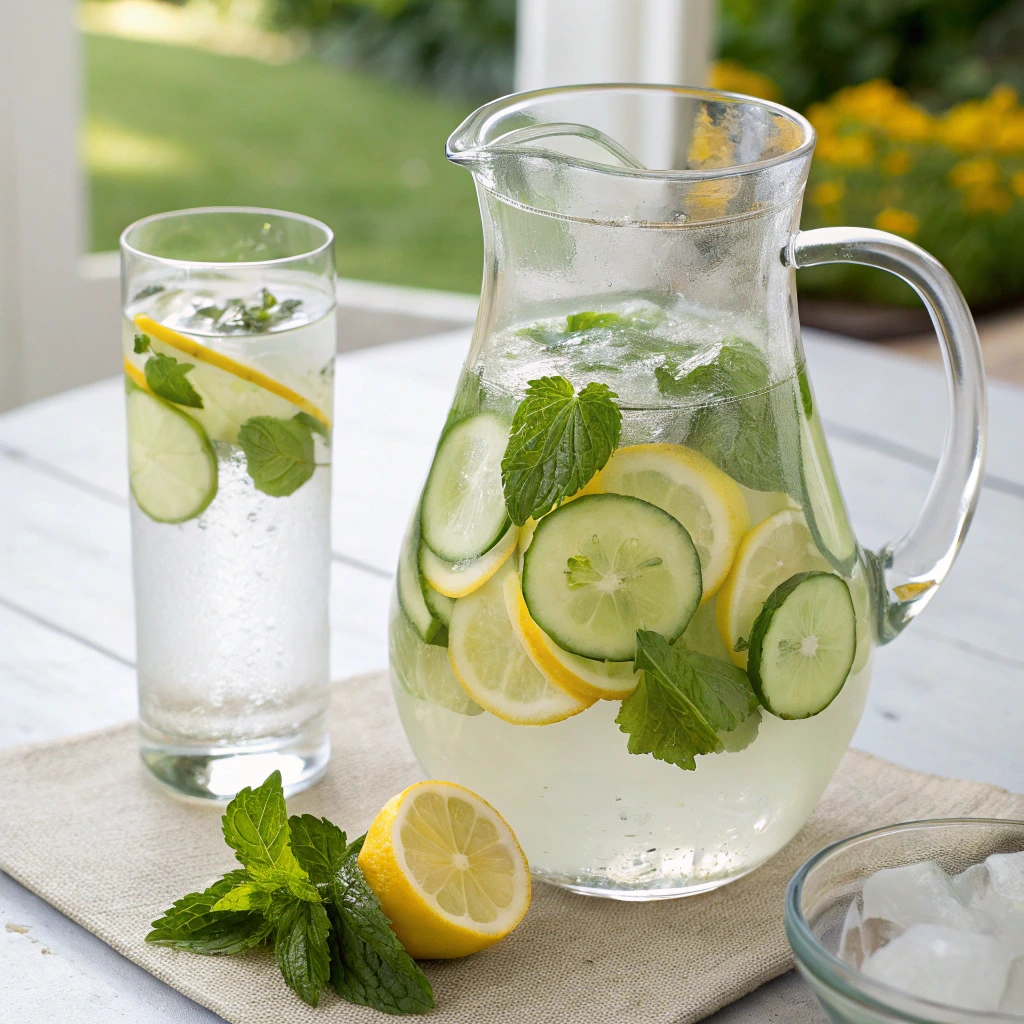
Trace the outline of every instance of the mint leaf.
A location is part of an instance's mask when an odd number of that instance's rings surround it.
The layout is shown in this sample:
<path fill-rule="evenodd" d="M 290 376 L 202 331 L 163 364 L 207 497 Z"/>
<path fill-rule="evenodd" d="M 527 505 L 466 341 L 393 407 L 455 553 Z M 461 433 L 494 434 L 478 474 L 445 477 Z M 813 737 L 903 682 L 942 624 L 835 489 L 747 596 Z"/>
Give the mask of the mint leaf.
<path fill-rule="evenodd" d="M 152 922 L 152 930 L 144 940 L 150 943 L 207 955 L 226 955 L 242 952 L 259 944 L 270 934 L 271 926 L 260 912 L 223 912 L 213 910 L 229 893 L 245 880 L 245 871 L 235 869 L 203 892 L 191 893 L 176 901 L 163 916 Z"/>
<path fill-rule="evenodd" d="M 331 923 L 331 983 L 336 992 L 348 1001 L 393 1014 L 425 1012 L 435 1005 L 429 981 L 395 936 L 376 896 L 366 883 L 356 861 L 364 836 L 350 845 L 338 869 L 328 913 Z"/>
<path fill-rule="evenodd" d="M 509 442 L 502 460 L 502 482 L 509 515 L 520 527 L 532 516 L 540 516 L 584 486 L 605 464 L 617 445 L 621 426 L 621 414 L 614 400 L 617 396 L 605 385 L 591 382 L 577 395 L 569 381 L 559 376 L 530 381 L 525 395 L 514 413 Z"/>
<path fill-rule="evenodd" d="M 193 363 L 180 363 L 173 357 L 154 351 L 144 365 L 145 377 L 148 386 L 153 393 L 175 404 L 193 408 L 204 408 L 202 399 L 185 375 L 195 367 Z"/>
<path fill-rule="evenodd" d="M 219 900 L 213 907 L 213 911 L 243 911 L 256 910 L 265 911 L 270 905 L 271 899 L 270 894 L 251 882 L 245 882 L 234 887 Z"/>
<path fill-rule="evenodd" d="M 317 1006 L 322 987 L 328 982 L 330 974 L 330 951 L 328 945 L 329 922 L 325 908 L 321 905 L 300 900 L 292 900 L 278 904 L 275 914 L 276 922 L 274 952 L 285 981 L 308 1005 Z"/>
<path fill-rule="evenodd" d="M 239 429 L 238 442 L 246 457 L 248 473 L 258 490 L 275 497 L 289 496 L 309 479 L 315 471 L 314 448 L 311 428 L 295 419 L 282 419 L 269 416 L 255 416 L 245 421 Z"/>
<path fill-rule="evenodd" d="M 576 332 L 601 327 L 611 327 L 625 324 L 627 321 L 619 314 L 611 312 L 601 313 L 590 311 L 585 311 L 566 316 L 566 324 L 568 332 Z"/>
<path fill-rule="evenodd" d="M 751 714 L 732 730 L 721 730 L 717 733 L 725 752 L 738 752 L 749 746 L 757 737 L 761 720 L 761 714 L 760 709 L 755 709 Z"/>
<path fill-rule="evenodd" d="M 305 412 L 300 411 L 292 419 L 313 432 L 319 434 L 329 445 L 330 441 L 330 434 L 326 425 L 319 420 Z"/>
<path fill-rule="evenodd" d="M 725 750 L 718 733 L 735 729 L 758 708 L 758 701 L 744 671 L 732 665 L 692 651 L 673 648 L 660 634 L 638 629 L 635 668 L 643 674 L 634 692 L 622 702 L 616 722 L 629 737 L 627 748 L 633 754 L 647 753 L 687 770 L 696 769 L 695 756 Z"/>
<path fill-rule="evenodd" d="M 165 285 L 155 284 L 144 287 L 133 296 L 131 301 L 134 303 L 157 294 L 165 290 Z"/>
<path fill-rule="evenodd" d="M 799 468 L 788 462 L 798 450 L 792 392 L 788 387 L 771 388 L 770 369 L 758 349 L 740 337 L 729 337 L 711 352 L 701 351 L 680 363 L 668 362 L 654 369 L 659 389 L 666 396 L 697 405 L 689 423 L 683 443 L 699 451 L 737 481 L 751 489 L 800 493 Z"/>
<path fill-rule="evenodd" d="M 287 885 L 290 877 L 308 884 L 308 878 L 291 851 L 288 821 L 280 771 L 274 771 L 260 787 L 254 790 L 249 787 L 243 788 L 228 805 L 222 820 L 224 837 L 229 846 L 236 851 L 236 857 L 247 870 L 251 881 Z"/>
<path fill-rule="evenodd" d="M 317 818 L 309 813 L 300 816 L 294 815 L 288 819 L 291 845 L 294 855 L 307 874 L 311 883 L 317 886 L 330 886 L 335 880 L 338 871 L 345 857 L 348 846 L 345 833 L 325 818 Z"/>
<path fill-rule="evenodd" d="M 134 336 L 134 341 L 133 346 L 135 354 L 142 354 L 149 350 L 150 346 L 150 339 L 145 333 L 136 333 Z"/>

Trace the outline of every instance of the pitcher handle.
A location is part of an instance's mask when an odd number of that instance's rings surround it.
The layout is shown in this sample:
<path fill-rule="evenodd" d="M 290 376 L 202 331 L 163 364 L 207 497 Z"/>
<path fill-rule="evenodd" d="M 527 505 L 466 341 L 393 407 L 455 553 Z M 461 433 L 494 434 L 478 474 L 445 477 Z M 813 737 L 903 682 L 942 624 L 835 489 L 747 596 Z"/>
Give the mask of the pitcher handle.
<path fill-rule="evenodd" d="M 847 261 L 883 269 L 907 281 L 924 301 L 941 345 L 947 377 L 949 414 L 942 449 L 933 479 L 919 517 L 906 534 L 875 552 L 866 553 L 877 601 L 880 644 L 892 640 L 925 606 L 949 572 L 974 513 L 982 482 L 987 414 L 985 377 L 978 336 L 969 308 L 952 276 L 937 260 L 920 247 L 896 235 L 868 228 L 836 227 L 797 232 L 781 255 L 785 264 L 796 268 Z"/>

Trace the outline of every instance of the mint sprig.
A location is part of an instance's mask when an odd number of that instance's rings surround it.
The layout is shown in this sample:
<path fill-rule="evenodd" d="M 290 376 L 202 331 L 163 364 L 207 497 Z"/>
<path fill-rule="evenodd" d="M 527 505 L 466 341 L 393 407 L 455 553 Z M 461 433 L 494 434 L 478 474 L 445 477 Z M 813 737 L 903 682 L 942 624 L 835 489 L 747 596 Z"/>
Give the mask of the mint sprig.
<path fill-rule="evenodd" d="M 357 860 L 363 839 L 348 843 L 344 832 L 331 822 L 308 815 L 287 817 L 280 772 L 275 772 L 257 789 L 243 789 L 229 805 L 223 818 L 223 835 L 244 868 L 231 871 L 203 892 L 192 893 L 175 902 L 145 937 L 148 942 L 201 954 L 235 954 L 270 942 L 285 982 L 309 1005 L 316 1006 L 327 983 L 344 999 L 390 1013 L 420 1013 L 435 1006 L 429 981 L 395 936 L 377 898 L 362 876 Z"/>
<path fill-rule="evenodd" d="M 618 443 L 621 426 L 621 413 L 615 402 L 617 395 L 604 384 L 590 383 L 577 394 L 569 381 L 559 375 L 530 381 L 525 395 L 514 413 L 509 442 L 502 460 L 502 483 L 508 512 L 514 522 L 521 527 L 529 518 L 540 516 L 580 489 L 605 465 Z"/>
<path fill-rule="evenodd" d="M 686 770 L 696 770 L 695 755 L 720 752 L 726 749 L 719 733 L 732 732 L 758 709 L 758 701 L 745 672 L 738 667 L 696 652 L 671 646 L 662 636 L 652 631 L 638 630 L 634 667 L 642 674 L 637 687 L 622 703 L 616 722 L 621 731 L 629 735 L 627 749 L 634 754 L 647 753 Z"/>
<path fill-rule="evenodd" d="M 152 350 L 150 356 L 143 365 L 147 385 L 153 393 L 175 404 L 193 408 L 203 408 L 203 399 L 185 376 L 195 367 L 193 363 L 179 363 L 176 358 Z M 147 337 L 136 335 L 135 351 L 140 353 L 140 338 Z"/>

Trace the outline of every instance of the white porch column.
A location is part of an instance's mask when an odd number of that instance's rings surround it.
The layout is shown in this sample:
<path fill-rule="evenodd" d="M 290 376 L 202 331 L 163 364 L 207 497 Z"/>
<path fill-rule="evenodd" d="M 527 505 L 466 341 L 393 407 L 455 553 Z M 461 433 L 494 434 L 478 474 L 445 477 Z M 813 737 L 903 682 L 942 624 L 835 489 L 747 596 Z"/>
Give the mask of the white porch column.
<path fill-rule="evenodd" d="M 687 85 L 706 85 L 713 42 L 714 0 L 518 0 L 517 19 L 516 86 L 519 90 L 598 82 L 630 82 Z"/>
<path fill-rule="evenodd" d="M 0 122 L 0 409 L 116 372 L 119 361 L 119 309 L 116 273 L 92 274 L 90 261 L 83 256 L 88 222 L 85 186 L 78 156 L 82 88 L 78 33 L 70 0 L 32 0 L 26 4 L 8 0 L 6 30 L 0 36 L 0 83 L 5 102 Z"/>

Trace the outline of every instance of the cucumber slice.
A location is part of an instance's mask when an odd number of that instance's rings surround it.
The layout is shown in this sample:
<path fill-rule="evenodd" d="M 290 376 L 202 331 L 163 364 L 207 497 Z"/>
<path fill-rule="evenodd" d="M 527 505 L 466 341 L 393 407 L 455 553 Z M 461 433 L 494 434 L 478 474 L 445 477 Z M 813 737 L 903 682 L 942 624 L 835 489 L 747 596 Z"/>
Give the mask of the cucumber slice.
<path fill-rule="evenodd" d="M 180 523 L 199 516 L 210 504 L 217 493 L 218 471 L 216 454 L 203 428 L 191 417 L 166 401 L 132 385 L 126 396 L 130 488 L 138 506 L 150 518 L 161 523 Z"/>
<path fill-rule="evenodd" d="M 447 431 L 439 443 L 423 494 L 421 512 L 421 526 L 424 543 L 441 559 L 455 563 L 479 557 L 497 543 L 509 526 L 501 480 L 501 462 L 509 437 L 509 423 L 493 414 L 482 413 L 463 420 Z"/>
<path fill-rule="evenodd" d="M 407 618 L 425 642 L 446 645 L 447 641 L 445 627 L 446 623 L 433 613 L 426 600 L 428 586 L 419 566 L 418 554 L 420 546 L 420 517 L 417 509 L 406 533 L 400 553 L 397 575 L 397 590 L 399 603 Z"/>
<path fill-rule="evenodd" d="M 703 595 L 699 556 L 687 530 L 670 514 L 641 499 L 617 494 L 585 495 L 542 517 L 524 556 L 522 586 L 525 602 L 534 621 L 557 645 L 570 653 L 600 661 L 629 661 L 634 656 L 637 628 L 655 630 L 671 642 L 684 632 Z"/>
<path fill-rule="evenodd" d="M 836 570 L 845 576 L 849 576 L 858 558 L 858 544 L 849 523 L 843 498 L 833 468 L 820 420 L 816 412 L 809 418 L 800 418 L 800 436 L 801 474 L 805 517 L 817 547 Z"/>
<path fill-rule="evenodd" d="M 830 704 L 842 689 L 853 665 L 857 644 L 856 614 L 848 583 L 836 574 L 819 571 L 810 571 L 794 575 L 778 586 L 768 598 L 751 631 L 748 667 L 749 678 L 763 707 L 781 719 L 804 719 L 818 714 Z"/>
<path fill-rule="evenodd" d="M 416 629 L 401 609 L 393 604 L 391 609 L 389 635 L 389 657 L 392 674 L 399 685 L 411 696 L 427 703 L 439 706 L 455 713 L 472 716 L 482 714 L 483 709 L 469 697 L 454 674 L 446 649 L 437 645 L 424 643 Z"/>
<path fill-rule="evenodd" d="M 426 604 L 434 616 L 446 627 L 450 625 L 455 599 L 437 591 L 423 578 L 423 596 Z"/>

